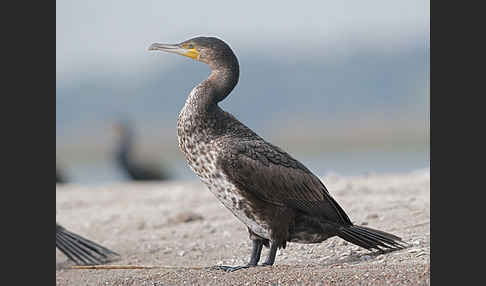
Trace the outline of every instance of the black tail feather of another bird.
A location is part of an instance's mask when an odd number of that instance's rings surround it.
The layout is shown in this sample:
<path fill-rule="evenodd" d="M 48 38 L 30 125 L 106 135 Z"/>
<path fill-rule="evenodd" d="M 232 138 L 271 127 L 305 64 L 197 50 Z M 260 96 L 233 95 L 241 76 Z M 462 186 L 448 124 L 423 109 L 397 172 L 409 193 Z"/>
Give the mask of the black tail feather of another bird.
<path fill-rule="evenodd" d="M 56 225 L 56 247 L 72 261 L 79 265 L 85 265 L 102 264 L 111 261 L 114 257 L 120 255 L 115 252 L 87 239 L 67 230 L 63 226 Z"/>
<path fill-rule="evenodd" d="M 343 239 L 349 242 L 367 249 L 369 250 L 376 249 L 380 251 L 380 252 L 384 252 L 384 249 L 392 250 L 405 248 L 407 246 L 401 242 L 401 238 L 392 234 L 387 233 L 382 231 L 362 226 L 351 225 L 349 226 L 343 226 L 338 232 L 338 236 Z"/>

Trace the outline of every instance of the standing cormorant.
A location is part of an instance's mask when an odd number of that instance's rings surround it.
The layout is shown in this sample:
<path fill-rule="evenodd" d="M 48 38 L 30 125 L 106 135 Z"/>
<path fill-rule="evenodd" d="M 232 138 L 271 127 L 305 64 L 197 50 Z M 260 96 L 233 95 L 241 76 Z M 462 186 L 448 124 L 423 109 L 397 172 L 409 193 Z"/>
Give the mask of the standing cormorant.
<path fill-rule="evenodd" d="M 93 264 L 102 264 L 110 261 L 115 256 L 120 255 L 96 243 L 67 230 L 56 222 L 56 247 L 75 263 L 79 265 L 80 264 L 88 265 Z"/>
<path fill-rule="evenodd" d="M 249 264 L 242 266 L 217 266 L 217 268 L 228 271 L 257 266 L 263 245 L 271 248 L 264 265 L 274 265 L 277 249 L 286 247 L 287 242 L 308 243 L 319 243 L 331 237 L 336 236 L 369 250 L 398 249 L 404 247 L 400 243 L 401 238 L 385 232 L 353 224 L 345 212 L 332 197 L 320 179 L 302 164 L 280 148 L 267 142 L 239 121 L 232 115 L 219 107 L 218 103 L 227 97 L 236 85 L 239 77 L 239 66 L 238 61 L 231 48 L 223 41 L 214 37 L 197 37 L 178 44 L 152 44 L 148 50 L 158 50 L 183 55 L 208 64 L 211 70 L 210 76 L 193 89 L 179 115 L 178 122 L 178 138 L 179 146 L 192 170 L 196 173 L 209 189 L 233 214 L 247 226 L 253 247 Z"/>
<path fill-rule="evenodd" d="M 131 179 L 137 181 L 153 181 L 168 180 L 170 176 L 166 171 L 151 165 L 144 161 L 136 160 L 134 154 L 134 129 L 131 122 L 125 120 L 121 120 L 114 125 L 118 135 L 118 145 L 115 154 L 115 158 L 116 162 L 122 171 Z"/>

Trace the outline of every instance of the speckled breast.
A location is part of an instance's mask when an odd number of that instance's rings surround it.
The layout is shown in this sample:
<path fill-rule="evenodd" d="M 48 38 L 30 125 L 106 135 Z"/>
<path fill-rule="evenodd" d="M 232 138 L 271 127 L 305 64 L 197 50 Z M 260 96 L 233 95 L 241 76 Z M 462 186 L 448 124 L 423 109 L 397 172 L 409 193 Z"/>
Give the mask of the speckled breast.
<path fill-rule="evenodd" d="M 201 138 L 207 138 L 202 130 L 201 132 L 189 134 L 185 132 L 179 132 L 178 141 L 179 139 L 179 146 L 185 156 L 185 158 L 192 170 L 199 176 L 201 180 L 208 188 L 221 202 L 225 206 L 240 220 L 252 230 L 256 234 L 264 238 L 270 239 L 268 224 L 254 215 L 249 215 L 254 213 L 247 201 L 235 185 L 230 182 L 222 171 L 217 168 L 218 148 L 218 144 L 213 141 L 205 141 Z"/>

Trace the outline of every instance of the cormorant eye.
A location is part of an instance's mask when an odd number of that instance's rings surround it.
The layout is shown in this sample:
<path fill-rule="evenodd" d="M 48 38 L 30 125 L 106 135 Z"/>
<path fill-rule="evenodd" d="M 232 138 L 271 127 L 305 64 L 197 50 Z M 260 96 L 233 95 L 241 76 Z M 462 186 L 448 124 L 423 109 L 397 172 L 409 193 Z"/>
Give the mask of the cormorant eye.
<path fill-rule="evenodd" d="M 188 47 L 189 49 L 193 49 L 194 47 L 194 45 L 193 44 L 189 44 Z"/>

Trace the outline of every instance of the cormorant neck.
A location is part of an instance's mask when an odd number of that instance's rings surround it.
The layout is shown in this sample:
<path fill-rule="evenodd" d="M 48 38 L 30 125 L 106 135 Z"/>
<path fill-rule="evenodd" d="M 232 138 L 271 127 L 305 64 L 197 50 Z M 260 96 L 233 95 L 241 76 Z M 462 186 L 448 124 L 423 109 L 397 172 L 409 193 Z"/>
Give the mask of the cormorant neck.
<path fill-rule="evenodd" d="M 120 139 L 118 148 L 117 153 L 118 160 L 121 162 L 125 162 L 129 160 L 130 155 L 133 144 L 133 136 L 130 130 L 125 130 L 122 135 Z"/>
<path fill-rule="evenodd" d="M 192 109 L 196 109 L 198 114 L 199 114 L 211 111 L 217 104 L 229 95 L 238 82 L 239 76 L 239 66 L 238 61 L 234 55 L 231 57 L 227 57 L 224 62 L 208 63 L 211 69 L 211 73 L 207 79 L 202 82 L 192 90 L 186 104 L 190 105 Z"/>
<path fill-rule="evenodd" d="M 213 96 L 215 103 L 219 102 L 225 99 L 230 93 L 234 88 L 238 82 L 239 76 L 239 65 L 236 56 L 233 61 L 217 66 L 213 67 L 210 65 L 212 69 L 210 76 L 207 80 L 211 85 L 213 89 Z"/>

